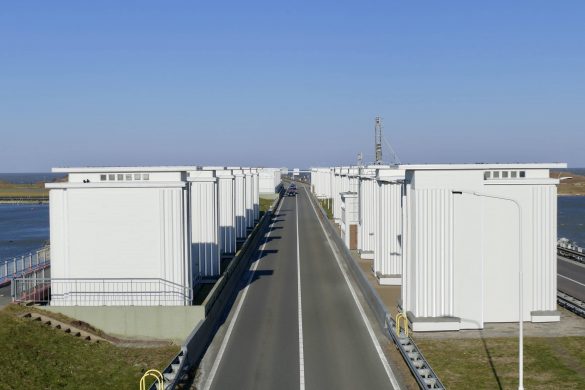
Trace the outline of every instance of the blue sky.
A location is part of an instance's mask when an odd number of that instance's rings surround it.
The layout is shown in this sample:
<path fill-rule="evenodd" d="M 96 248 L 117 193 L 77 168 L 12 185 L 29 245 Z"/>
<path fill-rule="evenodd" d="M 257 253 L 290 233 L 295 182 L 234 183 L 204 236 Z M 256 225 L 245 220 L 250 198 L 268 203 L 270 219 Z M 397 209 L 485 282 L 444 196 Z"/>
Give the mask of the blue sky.
<path fill-rule="evenodd" d="M 581 0 L 547 1 L 288 1 L 205 2 L 201 1 L 31 1 L 1 2 L 0 13 L 0 171 L 48 171 L 52 166 L 190 164 L 224 165 L 310 166 L 354 163 L 357 152 L 363 152 L 365 162 L 373 159 L 373 117 L 382 115 L 385 133 L 403 162 L 567 162 L 572 166 L 585 166 L 585 2 Z"/>

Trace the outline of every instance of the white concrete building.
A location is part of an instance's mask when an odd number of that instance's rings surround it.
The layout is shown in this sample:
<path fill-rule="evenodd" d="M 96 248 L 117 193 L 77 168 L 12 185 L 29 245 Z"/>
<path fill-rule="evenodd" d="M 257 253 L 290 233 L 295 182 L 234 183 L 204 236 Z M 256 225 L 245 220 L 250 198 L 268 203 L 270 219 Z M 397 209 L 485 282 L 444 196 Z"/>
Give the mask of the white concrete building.
<path fill-rule="evenodd" d="M 358 194 L 355 192 L 341 192 L 342 206 L 341 204 L 342 214 L 340 227 L 341 229 L 341 235 L 347 248 L 351 250 L 357 249 L 357 239 L 358 209 Z"/>
<path fill-rule="evenodd" d="M 259 194 L 275 194 L 279 192 L 281 187 L 281 172 L 280 168 L 258 168 L 259 176 Z"/>
<path fill-rule="evenodd" d="M 400 285 L 402 280 L 402 243 L 403 237 L 402 212 L 403 192 L 405 171 L 399 167 L 377 168 L 374 200 L 378 203 L 376 207 L 377 217 L 375 221 L 377 225 L 374 235 L 374 259 L 373 270 L 380 284 L 387 285 Z"/>
<path fill-rule="evenodd" d="M 236 252 L 236 202 L 235 177 L 231 169 L 217 169 L 215 172 L 218 179 L 219 212 L 220 248 L 220 252 L 222 256 L 233 256 Z"/>
<path fill-rule="evenodd" d="M 376 173 L 376 169 L 371 167 L 365 167 L 360 170 L 358 189 L 358 202 L 359 206 L 358 215 L 358 251 L 361 258 L 370 260 L 374 259 L 375 243 L 375 236 L 377 228 L 378 214 L 378 192 L 376 188 L 377 184 L 375 177 Z"/>
<path fill-rule="evenodd" d="M 257 221 L 259 221 L 260 215 L 260 207 L 259 201 L 260 197 L 259 184 L 259 172 L 257 168 L 253 168 L 251 169 L 253 176 L 253 206 L 254 226 Z"/>
<path fill-rule="evenodd" d="M 481 329 L 488 322 L 515 322 L 519 320 L 519 297 L 523 297 L 523 321 L 559 321 L 559 314 L 556 310 L 556 201 L 558 179 L 549 178 L 549 168 L 565 168 L 567 164 L 446 164 L 442 165 L 418 165 L 406 166 L 406 203 L 405 208 L 402 304 L 408 315 L 415 331 Z M 523 290 L 519 291 L 520 270 L 522 275 Z"/>
<path fill-rule="evenodd" d="M 219 214 L 218 181 L 215 172 L 215 168 L 209 167 L 204 170 L 192 170 L 188 172 L 188 180 L 190 187 L 190 209 L 191 251 L 192 259 L 194 264 L 193 271 L 193 278 L 214 278 L 220 276 L 220 237 Z"/>
<path fill-rule="evenodd" d="M 331 185 L 333 168 L 311 168 L 311 178 L 310 176 L 312 190 L 318 199 L 330 199 L 332 196 Z"/>
<path fill-rule="evenodd" d="M 246 228 L 249 229 L 253 228 L 254 224 L 255 216 L 255 204 L 254 200 L 255 190 L 255 184 L 254 173 L 251 168 L 246 168 L 242 170 L 244 174 L 245 192 L 245 205 L 246 215 L 245 213 Z"/>
<path fill-rule="evenodd" d="M 191 242 L 189 223 L 189 193 L 185 171 L 194 167 L 105 167 L 101 168 L 55 168 L 52 172 L 69 173 L 68 182 L 46 184 L 50 195 L 50 216 L 52 305 L 184 305 L 190 303 L 186 291 L 193 286 L 192 264 L 190 260 Z M 133 287 L 142 290 L 148 288 L 151 293 L 147 302 L 142 302 L 143 295 L 133 293 Z M 111 278 L 117 278 L 116 288 L 125 293 L 115 294 L 105 294 L 113 287 Z M 101 284 L 88 280 L 71 283 L 70 279 L 101 279 Z"/>
<path fill-rule="evenodd" d="M 236 239 L 239 241 L 243 241 L 247 237 L 246 204 L 246 180 L 244 171 L 242 169 L 234 168 L 232 170 L 234 177 L 235 211 L 236 227 Z"/>

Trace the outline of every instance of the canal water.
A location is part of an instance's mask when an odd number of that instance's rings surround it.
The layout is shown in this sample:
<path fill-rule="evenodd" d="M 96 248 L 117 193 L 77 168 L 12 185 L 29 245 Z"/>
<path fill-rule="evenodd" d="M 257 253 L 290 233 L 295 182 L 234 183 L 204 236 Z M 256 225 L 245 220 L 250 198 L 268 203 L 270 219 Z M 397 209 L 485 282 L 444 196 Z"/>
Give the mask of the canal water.
<path fill-rule="evenodd" d="M 49 239 L 49 208 L 47 204 L 19 205 L 0 204 L 0 261 L 27 253 L 43 246 Z M 585 196 L 560 196 L 558 200 L 558 236 L 568 238 L 585 247 Z M 40 178 L 41 174 L 32 174 L 36 176 L 29 176 L 19 179 L 23 182 L 33 182 Z M 1 181 L 4 174 L 0 174 Z"/>

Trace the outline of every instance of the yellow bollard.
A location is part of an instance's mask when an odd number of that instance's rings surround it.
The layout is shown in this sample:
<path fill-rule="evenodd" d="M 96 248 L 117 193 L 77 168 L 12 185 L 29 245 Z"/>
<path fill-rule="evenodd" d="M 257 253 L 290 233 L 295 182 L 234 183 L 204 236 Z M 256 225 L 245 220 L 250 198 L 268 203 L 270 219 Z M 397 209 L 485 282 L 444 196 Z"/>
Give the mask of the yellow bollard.
<path fill-rule="evenodd" d="M 409 333 L 408 321 L 407 317 L 405 313 L 398 313 L 396 317 L 396 330 L 397 336 L 400 336 L 400 328 L 401 330 L 400 320 L 402 319 L 404 323 L 404 331 L 406 336 L 408 337 Z"/>
<path fill-rule="evenodd" d="M 158 389 L 164 390 L 164 378 L 160 371 L 153 369 L 149 369 L 151 370 L 146 371 L 142 377 L 140 381 L 140 390 L 146 390 L 146 379 L 149 377 L 154 377 L 156 380 L 158 384 Z"/>

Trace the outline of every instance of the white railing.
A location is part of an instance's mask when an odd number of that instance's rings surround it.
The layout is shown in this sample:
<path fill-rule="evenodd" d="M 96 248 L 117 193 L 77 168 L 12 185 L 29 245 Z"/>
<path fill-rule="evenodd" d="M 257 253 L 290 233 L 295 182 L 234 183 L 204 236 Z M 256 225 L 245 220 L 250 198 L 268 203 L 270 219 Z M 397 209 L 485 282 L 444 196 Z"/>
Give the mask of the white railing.
<path fill-rule="evenodd" d="M 4 261 L 0 261 L 0 285 L 15 277 L 24 276 L 28 273 L 41 268 L 48 266 L 50 262 L 50 247 L 47 246 L 36 251 L 23 256 L 15 257 L 9 260 Z"/>
<path fill-rule="evenodd" d="M 14 278 L 12 285 L 12 297 L 14 302 L 24 302 L 31 301 L 36 303 L 54 306 L 183 306 L 191 304 L 193 296 L 192 289 L 163 279 L 153 278 L 78 278 L 74 279 L 56 278 L 39 278 L 33 275 L 29 277 Z"/>

